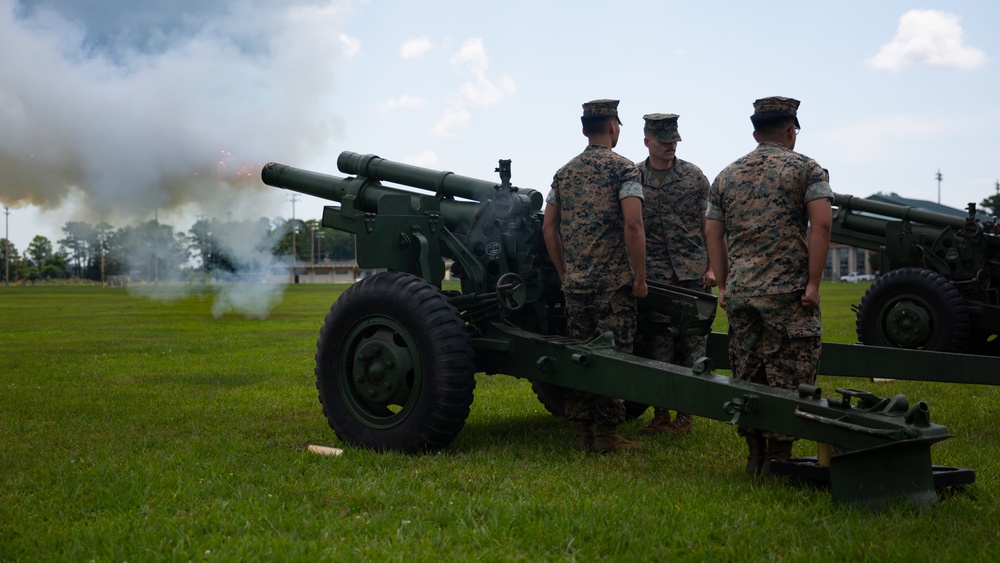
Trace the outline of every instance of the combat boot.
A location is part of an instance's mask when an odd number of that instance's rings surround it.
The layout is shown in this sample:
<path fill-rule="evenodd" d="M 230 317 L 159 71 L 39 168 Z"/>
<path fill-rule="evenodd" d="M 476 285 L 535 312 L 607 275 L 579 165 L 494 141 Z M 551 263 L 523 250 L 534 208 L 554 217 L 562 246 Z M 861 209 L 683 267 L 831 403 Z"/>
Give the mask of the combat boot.
<path fill-rule="evenodd" d="M 745 471 L 747 475 L 751 476 L 760 474 L 765 461 L 765 455 L 766 441 L 764 437 L 758 434 L 745 436 L 749 452 Z"/>
<path fill-rule="evenodd" d="M 671 416 L 669 410 L 654 407 L 654 416 L 649 425 L 640 429 L 639 433 L 650 435 L 663 432 L 665 433 L 670 426 L 671 420 Z"/>
<path fill-rule="evenodd" d="M 597 424 L 592 445 L 593 452 L 602 453 L 612 453 L 625 450 L 638 450 L 642 448 L 642 442 L 628 440 L 618 434 L 615 426 Z"/>
<path fill-rule="evenodd" d="M 772 438 L 767 441 L 767 446 L 765 454 L 765 458 L 760 473 L 763 475 L 771 475 L 771 464 L 773 461 L 789 459 L 791 456 L 793 444 L 794 442 L 790 440 L 777 440 Z"/>
<path fill-rule="evenodd" d="M 574 443 L 574 449 L 578 451 L 589 451 L 593 446 L 594 438 L 593 423 L 586 421 L 577 421 L 575 424 L 576 433 Z"/>
<path fill-rule="evenodd" d="M 676 417 L 673 422 L 668 425 L 664 432 L 672 435 L 685 434 L 690 433 L 693 423 L 693 417 L 691 414 L 678 412 Z"/>

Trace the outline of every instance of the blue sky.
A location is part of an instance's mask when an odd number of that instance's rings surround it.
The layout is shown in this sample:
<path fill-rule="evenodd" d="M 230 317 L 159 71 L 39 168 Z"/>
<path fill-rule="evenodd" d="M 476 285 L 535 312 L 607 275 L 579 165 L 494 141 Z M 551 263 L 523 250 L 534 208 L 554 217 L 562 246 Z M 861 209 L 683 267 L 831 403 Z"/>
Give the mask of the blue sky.
<path fill-rule="evenodd" d="M 999 8 L 992 2 L 707 2 L 641 1 L 598 2 L 352 1 L 249 0 L 152 3 L 117 0 L 0 0 L 0 48 L 6 55 L 0 71 L 0 200 L 10 207 L 9 238 L 22 252 L 36 233 L 57 241 L 66 220 L 107 221 L 118 227 L 154 216 L 185 230 L 198 215 L 240 219 L 292 217 L 289 193 L 260 185 L 259 168 L 269 160 L 337 175 L 336 156 L 348 150 L 492 180 L 498 159 L 512 159 L 513 184 L 547 192 L 553 172 L 585 146 L 578 122 L 583 101 L 617 97 L 624 126 L 617 151 L 635 160 L 643 158 L 642 114 L 678 113 L 682 139 L 677 155 L 700 166 L 711 180 L 725 165 L 754 148 L 749 118 L 755 98 L 778 95 L 801 99 L 798 149 L 829 169 L 834 191 L 865 197 L 879 191 L 936 201 L 941 170 L 940 203 L 960 208 L 994 193 L 1000 175 Z M 294 207 L 297 219 L 319 218 L 324 201 L 302 196 Z"/>

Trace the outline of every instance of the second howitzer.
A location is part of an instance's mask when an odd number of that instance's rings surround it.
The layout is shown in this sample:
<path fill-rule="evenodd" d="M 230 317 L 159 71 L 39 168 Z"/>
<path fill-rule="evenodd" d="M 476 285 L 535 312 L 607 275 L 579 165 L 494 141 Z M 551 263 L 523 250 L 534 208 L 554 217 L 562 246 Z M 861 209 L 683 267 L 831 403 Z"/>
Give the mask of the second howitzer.
<path fill-rule="evenodd" d="M 881 398 L 855 389 L 837 389 L 838 398 L 825 398 L 818 387 L 804 385 L 794 392 L 738 381 L 714 373 L 707 357 L 688 368 L 615 352 L 609 333 L 589 342 L 565 338 L 563 296 L 541 235 L 541 193 L 510 184 L 510 161 L 499 161 L 500 184 L 388 161 L 375 156 L 345 152 L 337 159 L 340 171 L 354 176 L 341 178 L 270 163 L 262 169 L 264 183 L 339 202 L 324 209 L 322 225 L 355 234 L 359 267 L 387 269 L 354 284 L 333 304 L 320 331 L 316 355 L 316 383 L 327 420 L 342 441 L 357 446 L 413 452 L 444 448 L 458 435 L 471 409 L 476 373 L 505 374 L 530 380 L 539 399 L 553 413 L 561 413 L 561 391 L 570 388 L 618 397 L 637 404 L 663 407 L 830 444 L 836 453 L 829 462 L 830 483 L 835 500 L 873 507 L 901 499 L 919 505 L 937 500 L 929 447 L 951 436 L 945 427 L 931 423 L 926 402 L 910 403 L 906 397 Z M 716 312 L 715 297 L 654 283 L 640 305 L 668 314 L 675 334 L 708 334 Z M 441 290 L 447 260 L 462 290 Z M 406 187 L 387 187 L 382 182 L 392 182 Z"/>
<path fill-rule="evenodd" d="M 977 215 L 974 203 L 970 204 L 967 217 L 957 217 L 895 204 L 839 194 L 835 198 L 834 222 L 831 238 L 834 242 L 877 252 L 878 269 L 882 274 L 867 291 L 857 310 L 857 329 L 859 340 L 864 344 L 902 348 L 1000 356 L 1000 256 L 1000 238 L 997 234 L 997 223 Z"/>

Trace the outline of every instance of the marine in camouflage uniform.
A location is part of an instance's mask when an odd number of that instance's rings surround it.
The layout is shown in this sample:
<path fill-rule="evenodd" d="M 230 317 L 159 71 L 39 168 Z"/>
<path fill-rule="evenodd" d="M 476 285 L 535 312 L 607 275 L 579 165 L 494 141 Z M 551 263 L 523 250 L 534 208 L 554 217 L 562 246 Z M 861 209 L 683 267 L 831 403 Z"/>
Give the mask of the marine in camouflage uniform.
<path fill-rule="evenodd" d="M 635 329 L 636 297 L 645 297 L 645 244 L 641 218 L 642 189 L 639 172 L 632 162 L 612 151 L 620 132 L 616 100 L 597 100 L 583 105 L 584 132 L 591 142 L 586 149 L 556 172 L 547 200 L 543 228 L 546 247 L 560 277 L 565 298 L 568 336 L 590 340 L 605 332 L 614 333 L 615 349 L 631 354 Z M 634 448 L 638 445 L 618 436 L 616 427 L 626 419 L 623 400 L 572 390 L 565 396 L 565 415 L 577 424 L 575 447 L 581 450 L 592 449 L 603 452 Z"/>
<path fill-rule="evenodd" d="M 819 307 L 819 284 L 829 245 L 832 193 L 827 172 L 814 160 L 793 151 L 799 127 L 797 112 L 799 101 L 790 98 L 774 97 L 755 100 L 752 119 L 757 148 L 724 169 L 713 182 L 710 191 L 706 230 L 711 262 L 718 281 L 720 303 L 728 313 L 730 345 L 729 352 L 734 378 L 794 391 L 800 383 L 815 383 L 821 347 L 821 319 Z M 746 438 L 749 450 L 747 474 L 768 473 L 771 460 L 790 457 L 794 437 L 740 426 L 739 433 Z"/>
<path fill-rule="evenodd" d="M 704 212 L 707 206 L 709 182 L 700 168 L 675 156 L 677 143 L 682 140 L 678 130 L 678 114 L 646 114 L 644 118 L 644 142 L 649 151 L 649 157 L 636 163 L 643 177 L 643 220 L 646 236 L 647 274 L 650 279 L 701 292 L 714 284 L 704 238 Z M 634 353 L 639 356 L 689 367 L 706 353 L 707 336 L 676 336 L 669 333 L 669 315 L 640 311 Z M 640 432 L 647 434 L 663 433 L 677 434 L 690 432 L 693 418 L 690 414 L 679 412 L 672 423 L 669 409 L 655 407 L 652 422 Z"/>

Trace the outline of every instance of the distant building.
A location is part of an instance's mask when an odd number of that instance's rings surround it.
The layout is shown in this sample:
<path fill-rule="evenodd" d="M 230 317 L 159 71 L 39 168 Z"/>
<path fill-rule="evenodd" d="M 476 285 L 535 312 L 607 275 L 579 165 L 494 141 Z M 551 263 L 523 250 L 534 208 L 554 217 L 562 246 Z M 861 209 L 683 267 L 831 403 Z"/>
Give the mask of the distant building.
<path fill-rule="evenodd" d="M 291 264 L 285 264 L 274 268 L 271 273 L 272 282 L 281 282 L 307 284 L 336 283 L 353 283 L 374 274 L 386 270 L 382 269 L 361 268 L 354 260 L 324 260 L 316 263 L 297 262 L 293 268 Z M 451 280 L 451 260 L 446 260 L 445 280 Z"/>

